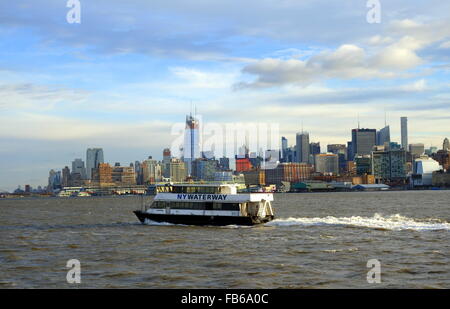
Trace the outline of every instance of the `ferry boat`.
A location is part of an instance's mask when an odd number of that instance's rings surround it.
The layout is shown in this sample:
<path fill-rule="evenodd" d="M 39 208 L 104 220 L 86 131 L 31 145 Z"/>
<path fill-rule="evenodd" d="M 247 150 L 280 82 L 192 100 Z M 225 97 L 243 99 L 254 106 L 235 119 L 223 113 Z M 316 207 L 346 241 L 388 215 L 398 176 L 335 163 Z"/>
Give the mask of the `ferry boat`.
<path fill-rule="evenodd" d="M 274 219 L 274 212 L 271 203 L 273 200 L 273 193 L 237 193 L 237 185 L 229 184 L 210 185 L 204 184 L 174 184 L 168 186 L 158 187 L 157 193 L 152 203 L 148 205 L 143 205 L 143 209 L 134 211 L 139 220 L 143 223 L 149 221 L 164 222 L 176 224 L 199 225 L 252 225 L 265 223 Z"/>

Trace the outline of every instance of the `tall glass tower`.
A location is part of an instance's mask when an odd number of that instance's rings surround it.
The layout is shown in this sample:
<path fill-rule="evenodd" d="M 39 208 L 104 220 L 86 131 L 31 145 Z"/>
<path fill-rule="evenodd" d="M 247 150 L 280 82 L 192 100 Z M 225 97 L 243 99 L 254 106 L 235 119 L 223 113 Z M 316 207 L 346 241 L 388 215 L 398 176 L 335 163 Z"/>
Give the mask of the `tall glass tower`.
<path fill-rule="evenodd" d="M 192 175 L 192 163 L 195 159 L 200 158 L 200 139 L 199 124 L 199 120 L 193 116 L 190 115 L 186 117 L 186 123 L 184 140 L 183 155 L 183 161 L 186 163 L 188 175 Z"/>
<path fill-rule="evenodd" d="M 352 130 L 352 159 L 357 155 L 371 155 L 373 147 L 376 145 L 376 129 L 362 129 L 358 128 Z"/>
<path fill-rule="evenodd" d="M 408 149 L 408 121 L 407 117 L 401 117 L 401 145 L 403 149 L 407 151 Z"/>
<path fill-rule="evenodd" d="M 309 137 L 309 133 L 305 132 L 302 131 L 301 133 L 297 133 L 296 138 L 296 162 L 305 163 L 309 163 L 310 149 Z"/>
<path fill-rule="evenodd" d="M 389 145 L 390 141 L 390 128 L 387 124 L 386 126 L 378 131 L 376 136 L 377 140 L 377 145 L 382 146 L 386 143 Z"/>
<path fill-rule="evenodd" d="M 103 150 L 102 148 L 89 148 L 87 149 L 86 158 L 86 171 L 87 179 L 92 179 L 92 170 L 93 168 L 97 168 L 100 163 L 104 163 Z"/>

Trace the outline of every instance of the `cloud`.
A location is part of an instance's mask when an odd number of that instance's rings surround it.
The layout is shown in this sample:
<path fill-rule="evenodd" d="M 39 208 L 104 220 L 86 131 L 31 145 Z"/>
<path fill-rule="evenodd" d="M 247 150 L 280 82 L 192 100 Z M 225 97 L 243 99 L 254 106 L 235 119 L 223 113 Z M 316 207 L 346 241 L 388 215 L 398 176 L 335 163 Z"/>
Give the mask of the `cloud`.
<path fill-rule="evenodd" d="M 26 109 L 45 110 L 53 108 L 57 104 L 70 102 L 71 103 L 81 102 L 86 99 L 89 94 L 89 91 L 84 90 L 69 88 L 53 85 L 38 85 L 30 83 L 15 83 L 13 84 L 0 84 L 0 110 L 4 110 L 6 111 L 18 109 Z"/>
<path fill-rule="evenodd" d="M 21 139 L 28 138 L 40 140 L 72 141 L 93 140 L 108 142 L 120 140 L 125 144 L 129 145 L 134 144 L 142 146 L 148 142 L 140 138 L 139 132 L 146 132 L 148 139 L 148 134 L 152 135 L 154 143 L 157 139 L 157 136 L 163 132 L 170 132 L 171 122 L 154 121 L 127 123 L 112 123 L 108 121 L 92 120 L 85 120 L 67 116 L 66 117 L 47 115 L 41 113 L 21 112 L 16 112 L 13 117 L 1 115 L 0 138 L 16 138 Z"/>
<path fill-rule="evenodd" d="M 364 49 L 352 44 L 345 44 L 333 51 L 327 51 L 311 57 L 305 61 L 296 59 L 284 60 L 271 58 L 262 60 L 248 65 L 243 68 L 242 72 L 257 76 L 256 80 L 252 82 L 242 82 L 235 85 L 236 89 L 249 87 L 256 88 L 269 87 L 287 84 L 309 84 L 316 81 L 333 78 L 344 79 L 353 79 L 390 78 L 398 76 L 393 72 L 380 70 L 367 55 Z"/>
<path fill-rule="evenodd" d="M 382 37 L 384 36 L 378 35 L 374 35 L 376 36 L 372 36 L 368 41 L 368 44 L 373 45 L 383 45 L 394 42 L 393 41 L 393 38 L 388 36 Z"/>
<path fill-rule="evenodd" d="M 295 59 L 266 58 L 247 65 L 242 69 L 242 73 L 252 75 L 256 77 L 252 82 L 245 81 L 235 84 L 235 89 L 248 88 L 261 88 L 278 86 L 288 84 L 306 85 L 316 81 L 331 79 L 338 79 L 342 80 L 357 79 L 361 80 L 374 79 L 399 78 L 410 77 L 412 71 L 427 63 L 418 53 L 420 51 L 450 36 L 450 23 L 446 21 L 437 21 L 427 24 L 420 23 L 413 20 L 406 19 L 392 21 L 387 28 L 394 37 L 377 35 L 372 37 L 367 41 L 369 45 L 365 47 L 354 44 L 343 44 L 333 50 L 322 51 L 303 60 Z M 440 46 L 446 46 L 445 42 Z"/>
<path fill-rule="evenodd" d="M 446 42 L 441 43 L 439 47 L 439 48 L 444 49 L 450 49 L 450 41 L 446 41 Z"/>
<path fill-rule="evenodd" d="M 379 28 L 367 23 L 366 18 L 367 9 L 365 3 L 357 4 L 352 1 L 341 1 L 311 0 L 301 1 L 281 0 L 216 1 L 213 6 L 209 1 L 159 0 L 136 0 L 127 2 L 116 0 L 99 0 L 83 3 L 81 8 L 82 24 L 72 25 L 66 22 L 67 7 L 65 1 L 44 0 L 36 1 L 0 1 L 0 28 L 32 34 L 34 46 L 42 48 L 73 48 L 80 52 L 85 51 L 100 54 L 140 54 L 165 58 L 179 58 L 197 61 L 241 61 L 249 56 L 244 52 L 259 48 L 262 41 L 280 45 L 284 48 L 297 48 L 305 42 L 309 44 L 338 46 L 378 35 Z M 416 13 L 426 14 L 437 3 L 442 6 L 442 2 L 434 1 L 427 2 L 427 7 L 419 1 L 411 1 L 408 6 L 417 8 Z M 409 20 L 402 20 L 395 25 L 396 31 L 409 31 L 418 29 L 417 22 Z M 403 17 L 402 10 L 394 6 L 385 9 L 392 15 Z"/>
<path fill-rule="evenodd" d="M 172 67 L 168 69 L 179 79 L 188 84 L 183 87 L 207 89 L 210 88 L 228 88 L 232 83 L 238 75 L 238 73 L 224 72 L 212 72 L 186 67 Z"/>
<path fill-rule="evenodd" d="M 416 54 L 416 50 L 418 50 L 422 45 L 419 41 L 411 37 L 404 37 L 399 41 L 385 48 L 371 60 L 373 63 L 373 67 L 382 69 L 402 71 L 414 68 L 422 64 L 423 60 Z"/>

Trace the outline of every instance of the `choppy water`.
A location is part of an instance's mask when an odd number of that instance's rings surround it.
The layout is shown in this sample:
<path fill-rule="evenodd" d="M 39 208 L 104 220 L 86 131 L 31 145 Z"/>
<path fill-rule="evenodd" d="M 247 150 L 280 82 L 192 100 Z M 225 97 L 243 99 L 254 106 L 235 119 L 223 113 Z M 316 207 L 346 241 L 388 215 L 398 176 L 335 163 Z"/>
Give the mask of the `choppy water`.
<path fill-rule="evenodd" d="M 276 194 L 274 203 L 277 219 L 263 226 L 251 227 L 199 227 L 159 224 L 141 225 L 131 211 L 140 207 L 140 197 L 67 198 L 0 200 L 0 287 L 15 288 L 74 287 L 66 282 L 66 264 L 69 259 L 78 259 L 81 263 L 81 283 L 78 287 L 105 288 L 344 288 L 450 288 L 450 191 L 419 191 L 411 192 L 324 193 L 302 194 Z M 381 263 L 381 284 L 369 284 L 366 279 L 368 259 L 378 259 Z"/>

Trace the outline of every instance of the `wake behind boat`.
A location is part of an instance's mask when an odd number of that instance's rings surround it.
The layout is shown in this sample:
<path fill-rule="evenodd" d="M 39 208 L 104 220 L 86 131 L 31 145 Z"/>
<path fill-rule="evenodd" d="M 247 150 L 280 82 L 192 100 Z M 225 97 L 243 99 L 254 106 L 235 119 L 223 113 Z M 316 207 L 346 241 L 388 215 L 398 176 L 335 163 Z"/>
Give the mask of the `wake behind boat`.
<path fill-rule="evenodd" d="M 252 225 L 265 223 L 274 219 L 274 213 L 271 204 L 273 197 L 273 193 L 237 193 L 237 186 L 230 184 L 209 185 L 203 184 L 176 184 L 168 186 L 159 187 L 157 194 L 152 203 L 144 206 L 142 210 L 133 211 L 143 224 L 148 220 L 159 222 L 165 222 L 177 224 L 198 225 Z"/>

